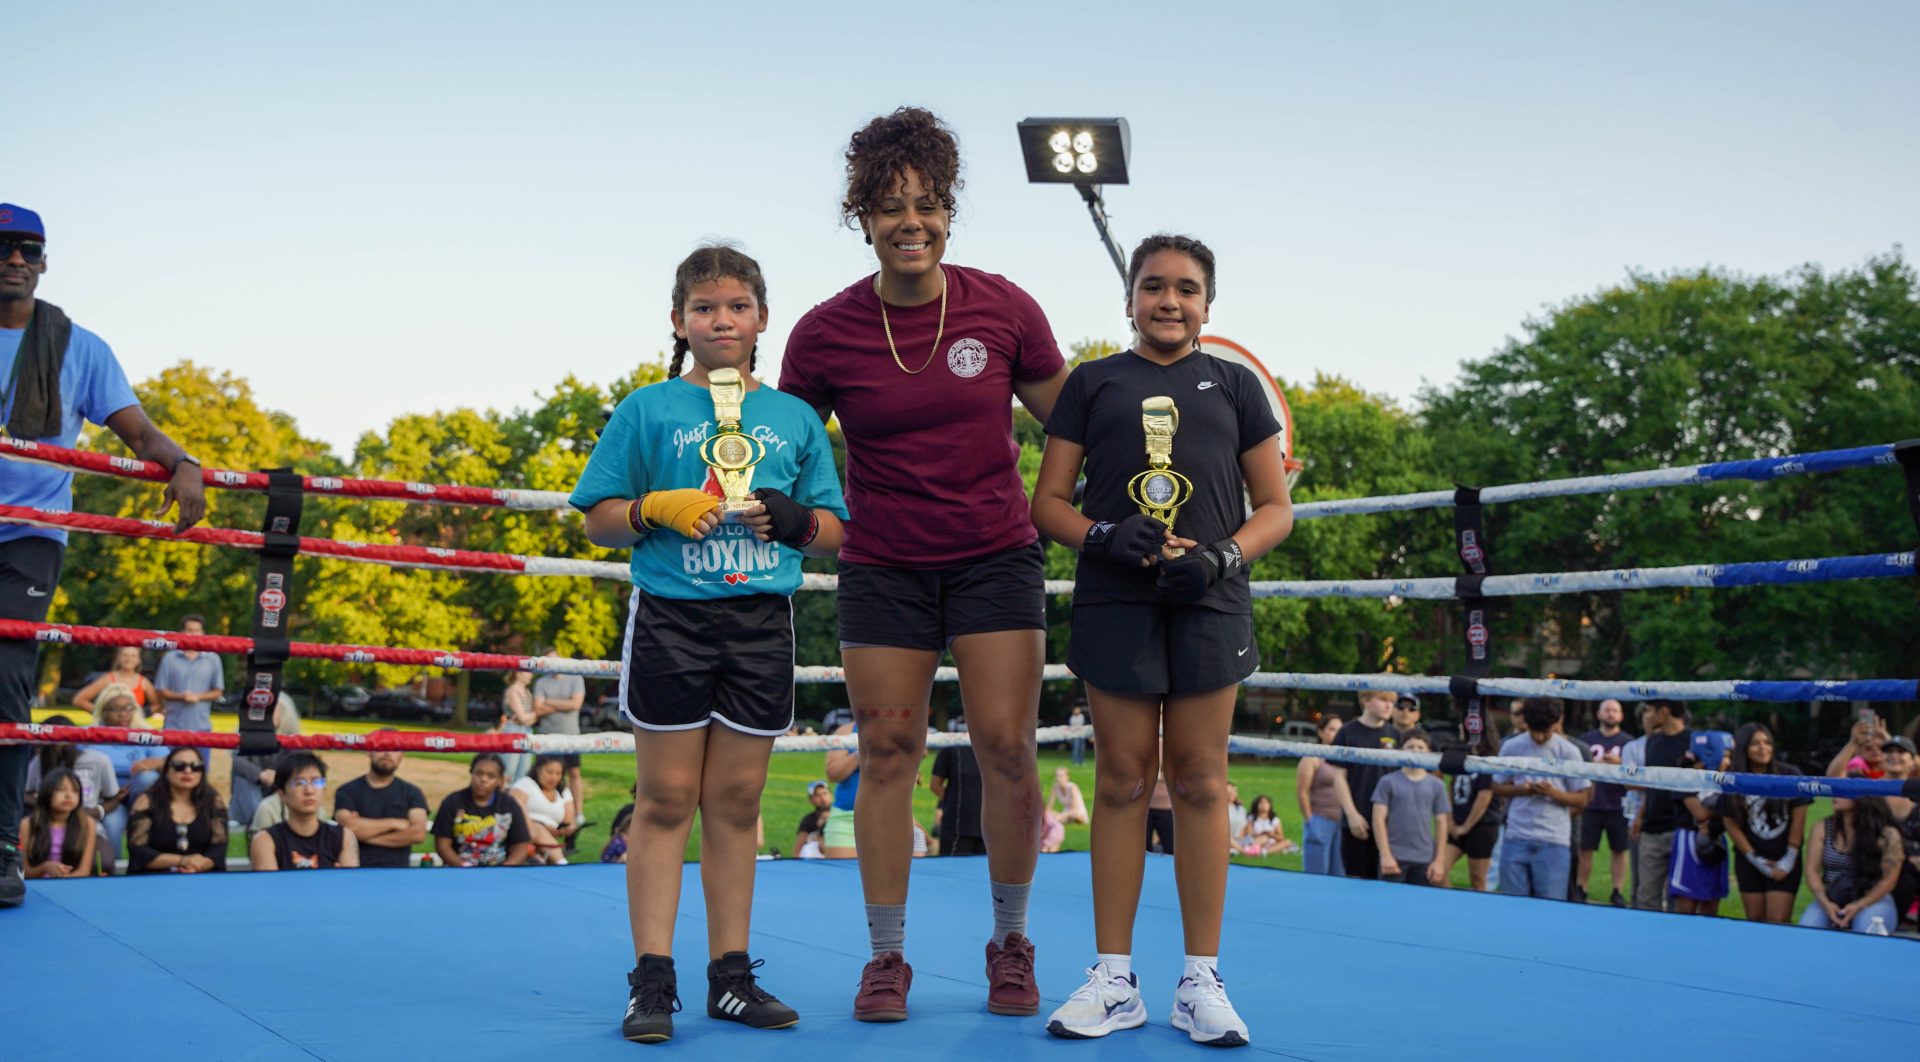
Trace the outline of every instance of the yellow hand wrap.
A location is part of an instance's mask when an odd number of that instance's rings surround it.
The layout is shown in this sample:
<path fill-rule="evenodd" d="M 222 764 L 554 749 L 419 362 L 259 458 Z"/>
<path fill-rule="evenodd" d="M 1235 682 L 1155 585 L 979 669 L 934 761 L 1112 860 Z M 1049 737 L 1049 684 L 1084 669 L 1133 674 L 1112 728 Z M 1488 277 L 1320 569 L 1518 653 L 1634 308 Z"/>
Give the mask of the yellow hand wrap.
<path fill-rule="evenodd" d="M 650 492 L 641 499 L 640 515 L 643 523 L 650 528 L 664 527 L 690 537 L 694 534 L 698 519 L 719 507 L 720 500 L 699 489 L 685 488 Z"/>

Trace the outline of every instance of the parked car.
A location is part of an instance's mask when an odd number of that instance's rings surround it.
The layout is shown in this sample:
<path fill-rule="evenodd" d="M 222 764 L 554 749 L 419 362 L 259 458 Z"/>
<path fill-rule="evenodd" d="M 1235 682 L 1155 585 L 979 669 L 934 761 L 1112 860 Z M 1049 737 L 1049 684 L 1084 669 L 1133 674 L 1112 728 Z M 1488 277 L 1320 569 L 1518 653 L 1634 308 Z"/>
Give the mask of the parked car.
<path fill-rule="evenodd" d="M 1314 723 L 1306 720 L 1287 720 L 1281 727 L 1279 734 L 1281 740 L 1301 742 L 1317 742 L 1317 731 Z"/>
<path fill-rule="evenodd" d="M 470 697 L 467 706 L 467 719 L 470 724 L 486 726 L 491 726 L 500 718 L 502 711 L 501 703 L 498 699 L 475 697 Z"/>
<path fill-rule="evenodd" d="M 371 695 L 365 704 L 365 714 L 390 720 L 429 723 L 443 722 L 451 718 L 452 711 L 449 705 L 430 702 L 418 696 L 397 690 L 383 690 Z"/>
<path fill-rule="evenodd" d="M 631 726 L 621 714 L 619 697 L 617 693 L 610 693 L 602 696 L 582 708 L 581 727 L 583 731 L 625 731 Z"/>
<path fill-rule="evenodd" d="M 317 702 L 321 706 L 330 714 L 346 716 L 361 716 L 367 714 L 367 706 L 371 696 L 365 688 L 357 685 L 344 684 L 323 688 Z"/>

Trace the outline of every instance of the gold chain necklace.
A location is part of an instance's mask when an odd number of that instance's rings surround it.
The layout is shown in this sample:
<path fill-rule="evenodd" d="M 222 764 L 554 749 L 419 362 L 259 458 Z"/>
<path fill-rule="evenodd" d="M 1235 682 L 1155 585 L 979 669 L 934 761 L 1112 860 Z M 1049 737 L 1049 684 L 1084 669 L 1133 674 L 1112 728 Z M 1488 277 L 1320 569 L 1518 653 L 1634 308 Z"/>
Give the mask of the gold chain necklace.
<path fill-rule="evenodd" d="M 937 354 L 944 332 L 944 320 L 947 307 L 947 285 L 942 267 L 942 285 L 938 327 L 933 345 L 928 358 L 919 369 L 907 369 L 899 355 L 892 336 L 884 295 L 879 293 L 880 283 L 876 279 L 876 292 L 880 297 L 884 332 L 893 358 L 901 371 L 911 375 L 916 375 L 925 370 Z"/>

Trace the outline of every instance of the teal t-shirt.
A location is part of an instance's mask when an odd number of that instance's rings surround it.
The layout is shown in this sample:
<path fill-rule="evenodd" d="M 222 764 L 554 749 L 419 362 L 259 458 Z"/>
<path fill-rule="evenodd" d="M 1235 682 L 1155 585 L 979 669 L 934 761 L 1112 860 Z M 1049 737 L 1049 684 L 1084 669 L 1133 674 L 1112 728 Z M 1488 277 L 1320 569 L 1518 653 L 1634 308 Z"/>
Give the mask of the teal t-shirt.
<path fill-rule="evenodd" d="M 709 391 L 680 377 L 638 389 L 619 403 L 568 501 L 583 513 L 608 498 L 636 498 L 655 490 L 697 488 L 722 497 L 721 487 L 699 455 L 701 443 L 716 431 Z M 742 524 L 724 523 L 698 542 L 669 529 L 654 530 L 632 549 L 630 565 L 634 584 L 649 594 L 672 599 L 714 599 L 764 593 L 791 595 L 801 584 L 801 552 L 786 545 L 759 541 Z M 764 384 L 744 395 L 741 429 L 764 443 L 766 457 L 753 468 L 752 486 L 778 489 L 808 508 L 825 508 L 843 519 L 847 516 L 824 424 L 814 410 L 801 400 Z"/>

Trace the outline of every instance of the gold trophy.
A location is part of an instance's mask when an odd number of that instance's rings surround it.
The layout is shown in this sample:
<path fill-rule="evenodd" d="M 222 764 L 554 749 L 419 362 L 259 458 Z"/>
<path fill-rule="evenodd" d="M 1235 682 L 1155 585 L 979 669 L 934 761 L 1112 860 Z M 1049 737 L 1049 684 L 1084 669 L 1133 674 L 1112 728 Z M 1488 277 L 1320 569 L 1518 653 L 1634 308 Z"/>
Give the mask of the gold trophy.
<path fill-rule="evenodd" d="M 1141 512 L 1161 521 L 1172 529 L 1181 506 L 1191 499 L 1193 489 L 1190 479 L 1171 469 L 1172 440 L 1178 428 L 1179 414 L 1173 400 L 1166 396 L 1155 396 L 1142 400 L 1142 417 L 1149 468 L 1131 479 L 1127 487 L 1129 495 L 1139 506 Z M 1184 556 L 1184 549 L 1169 546 L 1164 548 L 1167 556 Z"/>
<path fill-rule="evenodd" d="M 740 430 L 745 388 L 737 369 L 723 368 L 708 371 L 709 388 L 715 411 L 716 433 L 701 444 L 699 452 L 701 458 L 712 470 L 725 495 L 719 509 L 724 522 L 738 522 L 744 512 L 760 504 L 750 495 L 754 466 L 765 458 L 765 444 Z"/>

